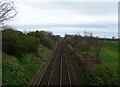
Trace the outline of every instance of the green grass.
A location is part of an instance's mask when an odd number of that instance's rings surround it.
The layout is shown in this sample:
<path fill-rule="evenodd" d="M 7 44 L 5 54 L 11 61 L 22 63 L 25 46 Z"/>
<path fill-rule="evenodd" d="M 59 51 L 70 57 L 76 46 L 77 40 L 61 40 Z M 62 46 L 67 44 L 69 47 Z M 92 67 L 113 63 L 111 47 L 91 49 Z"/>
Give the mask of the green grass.
<path fill-rule="evenodd" d="M 43 61 L 39 58 L 35 56 L 33 55 L 35 54 L 30 53 L 25 55 L 22 57 L 17 57 L 8 55 L 3 53 L 2 58 L 3 62 L 2 60 L 2 78 L 3 82 L 2 80 L 3 85 L 27 85 L 29 83 L 33 76 L 35 76 L 43 63 Z M 42 55 L 43 58 L 48 58 L 48 56 L 49 56 L 51 52 L 50 50 L 46 48 L 41 45 L 39 50 L 41 55 Z"/>
<path fill-rule="evenodd" d="M 97 65 L 88 71 L 84 73 L 86 73 L 85 75 L 86 81 L 84 82 L 89 82 L 86 84 L 93 85 L 117 85 L 118 83 L 118 74 L 119 74 L 117 70 L 118 70 L 118 45 L 120 45 L 120 44 L 117 43 L 119 42 L 106 41 L 103 43 L 103 47 L 100 53 L 99 58 L 105 61 L 105 63 L 103 64 Z"/>
<path fill-rule="evenodd" d="M 50 50 L 42 45 L 40 45 L 39 52 L 44 59 L 47 59 L 51 53 L 52 50 Z"/>
<path fill-rule="evenodd" d="M 101 51 L 100 56 L 99 55 L 100 59 L 101 59 L 105 61 L 105 63 L 107 63 L 115 65 L 119 64 L 118 63 L 118 42 L 116 42 L 106 41 L 105 43 L 104 41 L 103 47 Z"/>
<path fill-rule="evenodd" d="M 11 56 L 4 54 L 3 55 L 3 62 L 2 66 L 3 65 L 2 67 L 3 71 L 2 76 L 3 74 L 3 85 L 23 85 L 28 84 L 28 83 L 34 75 L 35 75 L 42 64 L 43 62 L 37 59 L 34 55 L 30 54 L 25 55 L 23 58 L 19 59 L 16 57 Z"/>

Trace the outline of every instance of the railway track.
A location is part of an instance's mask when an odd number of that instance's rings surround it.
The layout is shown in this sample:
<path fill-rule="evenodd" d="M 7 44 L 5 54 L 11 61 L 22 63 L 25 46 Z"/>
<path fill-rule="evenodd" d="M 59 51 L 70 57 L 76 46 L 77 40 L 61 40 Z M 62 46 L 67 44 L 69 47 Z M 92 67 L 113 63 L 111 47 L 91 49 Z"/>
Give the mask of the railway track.
<path fill-rule="evenodd" d="M 69 85 L 71 87 L 71 79 L 68 67 L 68 63 L 66 58 L 64 54 L 63 55 L 61 59 L 61 65 L 62 63 L 61 68 L 62 66 L 61 71 L 61 85 Z"/>
<path fill-rule="evenodd" d="M 61 87 L 62 85 L 66 85 L 71 86 L 71 80 L 68 65 L 67 59 L 64 53 L 63 49 L 64 45 L 63 40 L 62 38 L 59 43 L 57 48 L 56 49 L 56 50 L 51 59 L 48 65 L 45 69 L 37 84 L 38 87 L 39 87 L 44 85 L 48 87 L 52 85 L 59 85 Z"/>

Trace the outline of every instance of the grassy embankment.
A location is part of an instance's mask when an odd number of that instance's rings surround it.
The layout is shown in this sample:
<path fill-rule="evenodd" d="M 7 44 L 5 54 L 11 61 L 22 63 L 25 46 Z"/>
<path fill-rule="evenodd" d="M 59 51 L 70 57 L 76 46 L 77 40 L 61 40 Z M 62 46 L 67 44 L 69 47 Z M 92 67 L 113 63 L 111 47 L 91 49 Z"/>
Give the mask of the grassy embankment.
<path fill-rule="evenodd" d="M 30 53 L 25 55 L 21 58 L 18 58 L 14 56 L 6 55 L 8 54 L 3 54 L 2 58 L 3 60 L 2 64 L 3 66 L 3 84 L 6 85 L 25 85 L 29 83 L 29 82 L 32 78 L 37 72 L 40 68 L 43 63 L 43 61 L 37 57 L 35 56 L 33 55 L 35 54 Z M 40 45 L 39 50 L 41 52 L 41 56 L 46 59 L 50 55 L 51 51 L 52 50 L 48 50 L 50 49 L 43 47 L 45 46 Z"/>
<path fill-rule="evenodd" d="M 87 77 L 89 78 L 86 78 L 86 81 L 89 81 L 89 84 L 92 85 L 118 85 L 118 70 L 117 72 L 118 68 L 118 42 L 105 41 L 103 44 L 103 47 L 100 53 L 99 58 L 103 60 L 104 62 L 103 64 L 99 64 L 94 67 L 88 72 L 87 73 Z"/>
<path fill-rule="evenodd" d="M 73 65 L 79 77 L 80 83 L 82 85 L 99 85 L 97 86 L 104 85 L 118 85 L 118 54 L 118 42 L 105 41 L 105 42 L 101 41 L 97 46 L 97 43 L 93 43 L 94 45 L 88 43 L 92 42 L 89 40 L 96 41 L 91 39 L 86 40 L 86 44 L 88 44 L 89 45 L 85 45 L 83 42 L 87 38 L 80 39 L 82 38 L 78 36 L 79 39 L 77 39 L 77 44 L 73 44 L 71 43 L 75 43 L 75 36 L 73 36 L 73 40 L 69 38 L 69 41 L 66 40 L 68 43 L 67 51 L 66 51 L 68 59 L 69 58 L 70 58 Z M 99 56 L 96 56 L 97 50 L 100 51 Z M 83 48 L 87 46 L 88 46 L 87 48 L 90 46 L 90 48 L 92 47 L 92 49 L 87 49 Z M 102 47 L 102 50 L 98 49 L 98 47 Z M 100 43 L 102 42 L 102 46 Z M 82 49 L 84 50 L 81 50 Z"/>
<path fill-rule="evenodd" d="M 2 53 L 3 51 L 2 60 L 2 81 L 3 85 L 26 85 L 31 81 L 32 77 L 34 77 L 37 73 L 45 60 L 47 60 L 47 59 L 53 51 L 55 47 L 58 44 L 56 44 L 59 40 L 60 36 L 51 35 L 53 34 L 51 32 L 41 31 L 30 32 L 26 34 L 25 34 L 22 32 L 15 30 L 11 28 L 7 27 L 6 29 L 2 30 Z"/>

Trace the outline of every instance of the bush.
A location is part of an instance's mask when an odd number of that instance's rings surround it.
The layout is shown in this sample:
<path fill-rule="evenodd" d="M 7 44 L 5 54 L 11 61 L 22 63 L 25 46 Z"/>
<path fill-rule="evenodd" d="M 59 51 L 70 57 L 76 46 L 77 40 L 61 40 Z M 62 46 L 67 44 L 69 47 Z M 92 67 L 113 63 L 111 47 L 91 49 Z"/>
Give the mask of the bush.
<path fill-rule="evenodd" d="M 25 34 L 20 31 L 14 30 L 16 29 L 8 28 L 4 28 L 6 29 L 2 30 L 2 37 L 5 38 L 3 37 L 7 37 L 16 36 L 23 35 Z"/>
<path fill-rule="evenodd" d="M 40 39 L 40 43 L 44 46 L 45 46 L 50 49 L 53 49 L 54 48 L 53 44 L 54 45 L 53 41 L 48 37 L 44 37 Z"/>
<path fill-rule="evenodd" d="M 85 78 L 88 85 L 118 85 L 118 72 L 115 66 L 114 68 L 112 65 L 102 64 L 104 65 L 99 65 L 95 67 L 89 71 L 86 72 L 86 74 Z"/>
<path fill-rule="evenodd" d="M 28 35 L 31 36 L 35 36 L 33 37 L 39 38 L 41 44 L 46 47 L 50 49 L 53 49 L 54 47 L 54 40 L 50 37 L 50 33 L 45 31 L 38 31 L 34 32 L 29 32 Z"/>
<path fill-rule="evenodd" d="M 33 53 L 38 52 L 38 49 L 39 43 L 37 39 L 33 37 L 24 35 L 20 35 L 15 37 L 14 36 L 8 37 L 3 38 L 3 43 L 2 44 L 3 48 L 3 52 L 5 52 L 5 53 L 17 56 L 28 53 L 29 52 Z"/>

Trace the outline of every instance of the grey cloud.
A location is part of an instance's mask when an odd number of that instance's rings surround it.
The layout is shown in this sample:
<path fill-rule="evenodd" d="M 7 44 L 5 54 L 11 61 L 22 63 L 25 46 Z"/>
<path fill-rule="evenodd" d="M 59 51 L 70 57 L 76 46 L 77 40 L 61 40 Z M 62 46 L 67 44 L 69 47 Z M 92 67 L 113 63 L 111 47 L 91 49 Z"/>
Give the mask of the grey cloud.
<path fill-rule="evenodd" d="M 22 27 L 23 28 L 54 28 L 56 27 L 59 28 L 57 27 L 62 28 L 116 28 L 117 26 L 117 24 L 48 24 L 44 25 L 15 25 L 20 28 Z"/>
<path fill-rule="evenodd" d="M 30 3 L 26 4 L 29 5 L 36 9 L 40 10 L 39 11 L 44 9 L 45 10 L 64 10 L 78 13 L 78 14 L 80 13 L 92 15 L 105 15 L 116 14 L 118 10 L 116 9 L 118 8 L 117 3 L 113 2 L 51 2 L 47 3 L 43 2 L 32 2 L 34 3 Z"/>
<path fill-rule="evenodd" d="M 73 30 L 77 27 L 79 32 L 81 28 L 89 29 L 91 32 L 92 28 L 95 28 L 97 30 L 102 28 L 103 30 L 101 31 L 107 30 L 105 31 L 109 31 L 112 28 L 116 30 L 117 30 L 117 24 L 114 19 L 118 18 L 117 17 L 118 9 L 118 3 L 116 2 L 33 2 L 35 0 L 32 0 L 32 2 L 29 2 L 29 1 L 24 3 L 25 0 L 24 0 L 22 4 L 21 2 L 21 6 L 27 6 L 31 8 L 30 12 L 28 13 L 32 13 L 30 15 L 37 16 L 38 18 L 34 17 L 33 18 L 37 20 L 34 20 L 32 18 L 32 16 L 29 17 L 30 16 L 26 13 L 25 15 L 24 11 L 21 18 L 24 19 L 28 15 L 28 17 L 29 18 L 24 21 L 29 21 L 28 24 L 29 25 L 20 25 L 21 22 L 22 24 L 22 21 L 20 21 L 19 25 L 12 24 L 14 25 L 18 28 L 20 28 L 24 30 L 41 29 L 53 29 L 53 32 L 57 32 L 54 30 L 57 29 L 73 28 L 72 32 L 77 32 Z M 81 15 L 89 18 L 90 17 L 95 17 L 93 18 L 97 21 L 89 22 L 89 20 L 84 23 L 80 22 L 82 24 L 78 24 L 79 21 L 78 20 L 75 16 L 81 17 L 79 16 Z M 69 20 L 73 22 L 65 21 L 64 20 L 65 20 L 72 16 L 66 17 L 70 14 L 74 15 L 73 16 L 73 18 L 74 21 L 71 20 Z M 42 11 L 48 11 L 48 16 L 46 16 L 42 15 Z M 53 24 L 46 24 L 49 23 L 49 19 L 50 21 L 52 20 L 51 18 L 52 16 L 55 21 L 55 22 L 53 21 Z M 68 29 L 63 31 L 59 30 L 59 32 L 69 32 L 70 30 Z M 46 20 L 44 24 L 46 25 L 41 25 L 40 23 L 44 22 L 45 19 Z M 54 16 L 59 17 L 59 18 L 54 19 Z M 44 16 L 44 17 L 43 20 L 41 16 Z M 64 19 L 63 20 L 59 20 L 62 19 Z M 58 13 L 61 12 L 60 14 Z M 39 16 L 40 14 L 40 18 Z M 41 21 L 40 19 L 41 17 Z M 110 21 L 109 19 L 110 17 Z M 31 21 L 29 20 L 33 20 Z M 35 23 L 33 22 L 35 21 Z M 50 13 L 52 14 L 49 14 Z M 39 15 L 36 15 L 37 14 Z M 61 15 L 62 14 L 64 15 Z M 112 18 L 113 17 L 115 18 Z M 83 19 L 84 21 L 84 18 Z M 48 22 L 47 21 L 48 19 Z M 37 21 L 39 22 L 36 22 Z M 57 22 L 59 23 L 56 23 Z M 70 24 L 71 23 L 73 24 Z M 75 18 L 75 20 L 74 19 Z"/>

